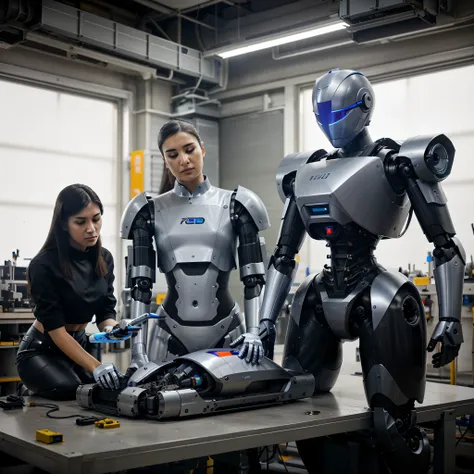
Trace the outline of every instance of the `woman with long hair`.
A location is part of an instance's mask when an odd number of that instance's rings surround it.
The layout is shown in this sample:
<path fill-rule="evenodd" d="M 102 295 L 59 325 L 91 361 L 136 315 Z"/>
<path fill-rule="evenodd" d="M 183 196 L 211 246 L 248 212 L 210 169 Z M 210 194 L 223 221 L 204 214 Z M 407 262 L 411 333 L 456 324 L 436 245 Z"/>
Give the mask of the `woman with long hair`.
<path fill-rule="evenodd" d="M 95 192 L 88 185 L 74 184 L 63 189 L 57 197 L 50 229 L 45 243 L 28 267 L 28 288 L 35 305 L 34 312 L 36 319 L 21 341 L 17 355 L 17 366 L 20 378 L 29 391 L 36 395 L 58 400 L 74 399 L 77 387 L 83 383 L 98 382 L 103 388 L 114 389 L 119 387 L 121 374 L 113 364 L 102 364 L 86 350 L 87 342 L 85 328 L 95 315 L 98 328 L 102 331 L 109 331 L 117 325 L 115 308 L 116 300 L 113 293 L 114 265 L 112 254 L 102 246 L 100 235 L 102 224 L 103 205 Z"/>

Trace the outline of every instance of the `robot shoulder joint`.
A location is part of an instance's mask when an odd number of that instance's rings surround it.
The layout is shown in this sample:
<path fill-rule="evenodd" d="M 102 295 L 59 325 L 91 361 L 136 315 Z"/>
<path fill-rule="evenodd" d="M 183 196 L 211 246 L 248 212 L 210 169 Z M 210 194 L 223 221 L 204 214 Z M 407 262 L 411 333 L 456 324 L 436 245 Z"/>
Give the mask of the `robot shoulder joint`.
<path fill-rule="evenodd" d="M 151 214 L 149 198 L 147 197 L 145 192 L 134 197 L 127 205 L 122 215 L 120 227 L 120 235 L 122 239 L 132 239 L 132 233 L 133 225 L 136 219 L 139 214 L 143 215 L 145 212 L 151 219 Z"/>
<path fill-rule="evenodd" d="M 406 140 L 401 146 L 398 155 L 401 160 L 409 161 L 417 178 L 425 182 L 436 183 L 442 181 L 448 177 L 451 171 L 453 165 L 455 153 L 455 147 L 449 138 L 442 134 L 440 135 L 433 135 L 417 136 Z"/>
<path fill-rule="evenodd" d="M 262 231 L 270 227 L 269 217 L 265 206 L 261 199 L 255 193 L 244 187 L 239 186 L 234 196 L 234 200 L 240 203 L 248 212 L 253 220 L 259 231 Z"/>
<path fill-rule="evenodd" d="M 279 195 L 283 203 L 293 192 L 291 184 L 295 178 L 298 170 L 300 167 L 306 164 L 318 161 L 327 156 L 326 150 L 320 149 L 320 150 L 289 154 L 282 160 L 276 174 L 277 187 Z"/>

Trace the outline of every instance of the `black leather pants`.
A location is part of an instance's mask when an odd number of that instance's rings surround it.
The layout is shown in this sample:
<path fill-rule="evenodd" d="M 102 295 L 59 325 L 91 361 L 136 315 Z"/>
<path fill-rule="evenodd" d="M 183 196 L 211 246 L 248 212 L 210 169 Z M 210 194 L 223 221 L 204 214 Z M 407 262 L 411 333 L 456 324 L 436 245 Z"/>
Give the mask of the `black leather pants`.
<path fill-rule="evenodd" d="M 55 400 L 74 400 L 77 387 L 81 384 L 94 382 L 92 375 L 65 355 L 54 343 L 48 335 L 43 334 L 32 325 L 23 338 L 19 346 L 16 362 L 19 375 L 23 383 L 32 394 Z M 87 351 L 88 340 L 84 330 L 69 334 Z"/>

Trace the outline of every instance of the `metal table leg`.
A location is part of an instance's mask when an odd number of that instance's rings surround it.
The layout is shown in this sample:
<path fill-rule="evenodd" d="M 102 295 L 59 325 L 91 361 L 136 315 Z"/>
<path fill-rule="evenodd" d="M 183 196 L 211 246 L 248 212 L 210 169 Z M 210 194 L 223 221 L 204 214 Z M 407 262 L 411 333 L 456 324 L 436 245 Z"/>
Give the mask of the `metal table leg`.
<path fill-rule="evenodd" d="M 436 424 L 434 436 L 434 465 L 433 474 L 451 474 L 455 472 L 455 454 L 456 432 L 455 415 L 454 410 L 448 410 L 443 412 L 440 420 Z"/>

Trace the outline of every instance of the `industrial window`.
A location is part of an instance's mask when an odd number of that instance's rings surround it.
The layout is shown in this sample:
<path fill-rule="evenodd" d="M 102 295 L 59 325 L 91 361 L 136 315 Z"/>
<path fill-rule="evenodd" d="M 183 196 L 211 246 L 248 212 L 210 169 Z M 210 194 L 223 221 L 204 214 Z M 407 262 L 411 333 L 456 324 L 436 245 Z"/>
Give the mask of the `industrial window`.
<path fill-rule="evenodd" d="M 86 184 L 96 191 L 104 205 L 104 218 L 102 232 L 103 245 L 116 256 L 118 234 L 118 197 L 117 193 L 118 171 L 117 147 L 118 107 L 116 103 L 64 92 L 6 81 L 0 81 L 1 124 L 0 129 L 0 165 L 2 180 L 0 188 L 0 210 L 3 231 L 0 235 L 1 261 L 9 259 L 13 250 L 20 249 L 19 265 L 25 264 L 24 260 L 35 256 L 45 240 L 49 229 L 55 200 L 60 190 L 69 184 L 78 183 Z"/>

